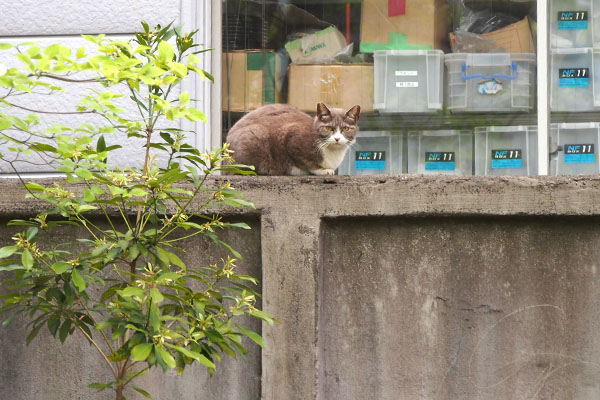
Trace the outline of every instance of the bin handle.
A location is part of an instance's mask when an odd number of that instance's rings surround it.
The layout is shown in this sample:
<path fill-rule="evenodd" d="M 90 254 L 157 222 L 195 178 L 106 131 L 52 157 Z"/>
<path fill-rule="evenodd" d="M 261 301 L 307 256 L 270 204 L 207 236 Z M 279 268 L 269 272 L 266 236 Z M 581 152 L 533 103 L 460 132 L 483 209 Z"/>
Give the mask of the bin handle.
<path fill-rule="evenodd" d="M 479 74 L 475 74 L 467 76 L 466 73 L 466 63 L 462 63 L 462 72 L 461 79 L 465 81 L 467 80 L 479 78 L 489 80 L 496 78 L 502 79 L 513 80 L 517 78 L 517 62 L 512 62 L 512 75 L 498 74 L 487 75 Z"/>

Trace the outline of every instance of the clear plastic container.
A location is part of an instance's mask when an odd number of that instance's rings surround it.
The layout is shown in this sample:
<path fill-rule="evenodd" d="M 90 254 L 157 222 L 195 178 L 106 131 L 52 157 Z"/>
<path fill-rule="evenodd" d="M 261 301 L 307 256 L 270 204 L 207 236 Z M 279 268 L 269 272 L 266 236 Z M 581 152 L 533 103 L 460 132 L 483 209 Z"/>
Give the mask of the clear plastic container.
<path fill-rule="evenodd" d="M 403 140 L 404 136 L 401 132 L 378 131 L 360 131 L 356 139 L 356 143 L 349 149 L 344 159 L 338 169 L 338 175 L 365 175 L 388 174 L 399 174 L 403 172 Z"/>
<path fill-rule="evenodd" d="M 374 52 L 374 109 L 384 113 L 422 113 L 433 112 L 442 109 L 443 95 L 443 67 L 444 53 L 440 50 L 383 50 Z"/>
<path fill-rule="evenodd" d="M 597 92 L 600 88 L 600 57 L 600 50 L 589 48 L 578 48 L 576 49 L 557 49 L 551 50 L 550 88 L 551 90 L 550 107 L 552 111 L 568 111 L 572 112 L 591 111 L 600 109 L 600 97 Z"/>
<path fill-rule="evenodd" d="M 598 174 L 600 171 L 600 161 L 598 155 L 598 147 L 600 139 L 600 123 L 592 122 L 594 123 L 569 123 L 551 124 L 550 137 L 550 174 L 555 175 L 586 174 Z"/>
<path fill-rule="evenodd" d="M 533 110 L 535 104 L 536 54 L 522 53 L 456 53 L 454 54 L 446 54 L 445 59 L 447 70 L 447 108 L 453 112 L 527 112 Z"/>
<path fill-rule="evenodd" d="M 475 127 L 475 175 L 537 175 L 538 171 L 537 142 L 537 126 L 489 126 L 489 127 Z"/>
<path fill-rule="evenodd" d="M 443 130 L 439 131 L 427 131 L 409 132 L 407 157 L 408 165 L 408 173 L 419 174 L 471 175 L 473 174 L 473 133 L 470 131 L 456 130 Z"/>
<path fill-rule="evenodd" d="M 598 43 L 596 30 L 598 30 L 595 26 L 599 16 L 594 15 L 594 9 L 600 11 L 600 0 L 551 0 L 550 5 L 551 9 L 550 14 L 550 44 L 552 48 L 570 48 L 593 47 L 595 43 Z"/>

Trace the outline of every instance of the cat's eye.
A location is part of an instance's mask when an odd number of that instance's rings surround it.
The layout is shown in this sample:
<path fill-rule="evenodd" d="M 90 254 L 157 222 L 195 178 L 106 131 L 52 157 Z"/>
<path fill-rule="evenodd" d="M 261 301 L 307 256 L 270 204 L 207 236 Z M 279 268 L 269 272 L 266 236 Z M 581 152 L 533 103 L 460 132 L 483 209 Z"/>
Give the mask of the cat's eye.
<path fill-rule="evenodd" d="M 343 133 L 344 132 L 348 132 L 349 131 L 349 127 L 346 127 L 346 126 L 342 128 Z"/>
<path fill-rule="evenodd" d="M 334 131 L 334 127 L 332 126 L 326 126 L 326 130 L 332 132 Z"/>

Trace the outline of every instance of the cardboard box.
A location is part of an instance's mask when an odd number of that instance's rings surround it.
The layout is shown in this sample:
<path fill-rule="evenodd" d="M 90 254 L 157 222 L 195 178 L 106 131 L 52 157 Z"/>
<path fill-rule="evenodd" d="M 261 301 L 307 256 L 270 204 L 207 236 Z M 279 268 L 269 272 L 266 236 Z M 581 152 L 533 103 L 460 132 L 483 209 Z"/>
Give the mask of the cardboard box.
<path fill-rule="evenodd" d="M 334 27 L 330 27 L 296 40 L 287 43 L 285 47 L 290 56 L 292 63 L 300 63 L 313 60 L 326 59 L 333 56 L 346 46 L 346 40 L 342 33 Z"/>
<path fill-rule="evenodd" d="M 521 53 L 536 53 L 536 50 L 529 22 L 529 18 L 527 17 L 520 21 L 495 31 L 483 34 L 481 35 L 484 37 L 495 41 L 497 47 L 504 48 L 506 52 Z"/>
<path fill-rule="evenodd" d="M 281 56 L 271 51 L 236 51 L 223 53 L 222 64 L 223 73 L 222 80 L 222 104 L 223 110 L 238 112 L 243 112 L 253 110 L 265 104 L 279 103 L 280 99 L 281 85 L 278 81 L 280 79 L 282 62 Z"/>
<path fill-rule="evenodd" d="M 361 27 L 361 38 L 360 51 L 367 53 L 377 50 L 439 49 L 444 50 L 448 49 L 448 33 L 450 32 L 449 15 L 445 0 L 364 0 L 362 8 Z M 391 7 L 399 3 L 405 7 Z"/>
<path fill-rule="evenodd" d="M 288 103 L 304 111 L 315 112 L 317 103 L 324 102 L 328 107 L 348 109 L 357 104 L 361 106 L 361 112 L 373 111 L 374 95 L 373 96 L 374 85 L 373 64 L 291 64 L 289 68 L 289 80 Z"/>
<path fill-rule="evenodd" d="M 503 52 L 514 53 L 536 53 L 536 50 L 532 34 L 528 17 L 525 17 L 524 19 L 515 23 L 495 31 L 480 35 L 484 38 L 493 40 L 495 44 L 494 48 L 502 48 Z M 454 32 L 449 35 L 452 52 L 461 52 L 456 49 L 456 38 Z"/>

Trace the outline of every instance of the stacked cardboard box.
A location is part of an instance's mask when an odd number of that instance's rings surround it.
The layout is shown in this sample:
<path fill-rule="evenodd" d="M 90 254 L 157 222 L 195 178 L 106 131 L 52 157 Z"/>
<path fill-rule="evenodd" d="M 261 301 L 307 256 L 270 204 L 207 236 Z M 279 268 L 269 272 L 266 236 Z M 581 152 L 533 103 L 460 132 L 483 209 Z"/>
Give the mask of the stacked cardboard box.
<path fill-rule="evenodd" d="M 223 75 L 222 79 L 223 109 L 228 111 L 241 112 L 251 111 L 265 104 L 277 103 L 281 101 L 281 85 L 278 81 L 281 74 L 282 64 L 281 56 L 271 51 L 245 50 L 223 53 L 222 59 Z"/>

